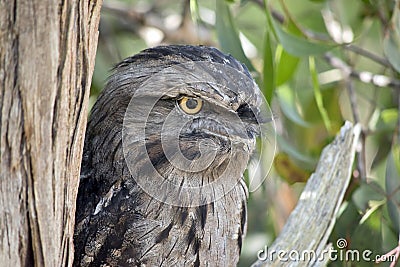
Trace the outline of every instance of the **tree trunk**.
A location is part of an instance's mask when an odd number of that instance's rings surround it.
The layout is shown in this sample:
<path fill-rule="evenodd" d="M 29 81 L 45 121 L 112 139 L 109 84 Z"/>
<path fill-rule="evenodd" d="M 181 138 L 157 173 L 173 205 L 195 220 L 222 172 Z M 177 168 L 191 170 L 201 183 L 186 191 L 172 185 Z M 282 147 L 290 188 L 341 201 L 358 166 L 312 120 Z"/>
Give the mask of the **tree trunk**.
<path fill-rule="evenodd" d="M 87 103 L 96 52 L 101 1 L 11 0 L 0 0 L 0 266 L 71 266 L 73 257 L 73 231 L 76 195 L 78 184 L 81 158 L 87 114 Z"/>

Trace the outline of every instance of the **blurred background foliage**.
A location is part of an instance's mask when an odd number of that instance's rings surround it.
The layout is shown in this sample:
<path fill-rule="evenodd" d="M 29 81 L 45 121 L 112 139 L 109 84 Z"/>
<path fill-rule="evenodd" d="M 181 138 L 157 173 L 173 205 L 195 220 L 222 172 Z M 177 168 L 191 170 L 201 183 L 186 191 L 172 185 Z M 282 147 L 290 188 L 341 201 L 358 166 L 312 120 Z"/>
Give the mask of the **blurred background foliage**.
<path fill-rule="evenodd" d="M 345 120 L 363 124 L 363 131 L 351 182 L 330 240 L 335 245 L 339 238 L 347 239 L 347 249 L 372 250 L 373 256 L 385 253 L 398 246 L 400 223 L 399 209 L 400 197 L 400 150 L 399 146 L 400 60 L 400 1 L 388 0 L 199 0 L 176 1 L 168 0 L 104 0 L 100 25 L 99 43 L 90 101 L 91 106 L 103 87 L 113 65 L 121 60 L 138 52 L 143 49 L 161 44 L 199 44 L 215 46 L 232 55 L 247 65 L 259 85 L 277 118 L 277 152 L 267 179 L 261 187 L 250 195 L 249 206 L 248 230 L 241 256 L 240 266 L 248 266 L 256 260 L 257 251 L 270 244 L 279 233 L 295 204 L 306 181 L 315 168 L 322 149 L 332 140 Z M 372 262 L 347 263 L 339 260 L 329 264 L 333 266 L 371 266 Z"/>

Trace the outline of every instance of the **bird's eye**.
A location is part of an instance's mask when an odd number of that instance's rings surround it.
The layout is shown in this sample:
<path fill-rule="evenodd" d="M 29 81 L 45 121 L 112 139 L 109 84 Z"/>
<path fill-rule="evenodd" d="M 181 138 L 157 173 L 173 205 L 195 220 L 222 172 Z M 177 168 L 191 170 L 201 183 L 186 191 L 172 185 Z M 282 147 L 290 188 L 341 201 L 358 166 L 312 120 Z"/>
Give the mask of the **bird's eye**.
<path fill-rule="evenodd" d="M 193 115 L 194 114 L 198 113 L 201 109 L 203 104 L 201 98 L 189 97 L 184 96 L 178 100 L 179 106 L 185 113 Z"/>

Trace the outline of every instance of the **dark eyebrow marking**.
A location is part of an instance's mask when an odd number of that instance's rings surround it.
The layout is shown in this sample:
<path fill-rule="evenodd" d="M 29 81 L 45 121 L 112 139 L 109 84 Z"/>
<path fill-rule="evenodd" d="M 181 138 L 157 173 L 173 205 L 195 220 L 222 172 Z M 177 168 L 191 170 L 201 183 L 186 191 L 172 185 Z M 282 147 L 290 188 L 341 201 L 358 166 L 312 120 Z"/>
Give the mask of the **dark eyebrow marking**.
<path fill-rule="evenodd" d="M 246 103 L 242 104 L 241 104 L 236 111 L 239 117 L 244 120 L 250 122 L 257 123 L 258 121 L 255 114 L 254 113 L 250 106 Z"/>

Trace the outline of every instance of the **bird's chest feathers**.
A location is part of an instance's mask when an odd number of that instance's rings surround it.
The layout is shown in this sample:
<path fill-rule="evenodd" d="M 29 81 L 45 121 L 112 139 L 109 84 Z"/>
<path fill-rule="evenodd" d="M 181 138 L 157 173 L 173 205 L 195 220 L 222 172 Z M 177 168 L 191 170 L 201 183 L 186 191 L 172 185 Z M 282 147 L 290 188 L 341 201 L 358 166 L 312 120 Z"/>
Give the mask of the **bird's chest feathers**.
<path fill-rule="evenodd" d="M 230 266 L 235 265 L 238 260 L 243 235 L 245 230 L 246 216 L 246 194 L 242 185 L 240 185 L 215 202 L 196 207 L 181 207 L 169 206 L 150 199 L 147 208 L 142 212 L 147 212 L 145 220 L 138 221 L 134 228 L 142 233 L 147 233 L 135 242 L 140 254 L 141 262 L 147 266 L 160 265 L 171 266 L 175 265 L 180 266 Z"/>

